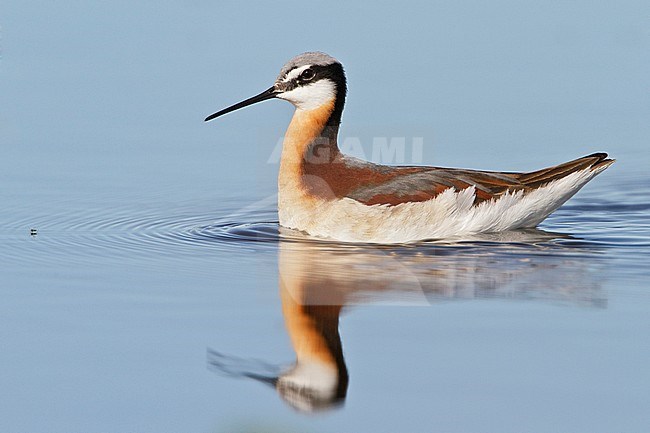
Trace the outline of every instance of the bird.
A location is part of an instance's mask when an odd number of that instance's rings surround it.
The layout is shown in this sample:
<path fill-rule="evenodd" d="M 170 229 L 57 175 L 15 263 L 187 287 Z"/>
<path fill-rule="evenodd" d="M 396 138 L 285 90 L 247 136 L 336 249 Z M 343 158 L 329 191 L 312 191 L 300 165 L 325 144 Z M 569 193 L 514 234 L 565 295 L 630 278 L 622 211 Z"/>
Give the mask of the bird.
<path fill-rule="evenodd" d="M 534 228 L 570 198 L 588 182 L 611 165 L 615 160 L 600 152 L 550 167 L 530 172 L 501 172 L 427 166 L 393 166 L 377 164 L 344 154 L 339 149 L 337 139 L 347 92 L 347 83 L 344 68 L 336 58 L 322 52 L 305 52 L 289 60 L 282 68 L 273 85 L 257 95 L 205 117 L 206 122 L 247 106 L 274 98 L 286 100 L 294 105 L 295 110 L 283 140 L 278 179 L 278 214 L 280 226 L 306 233 L 311 237 L 343 242 L 379 244 L 409 243 L 428 240 L 460 239 L 477 234 Z"/>

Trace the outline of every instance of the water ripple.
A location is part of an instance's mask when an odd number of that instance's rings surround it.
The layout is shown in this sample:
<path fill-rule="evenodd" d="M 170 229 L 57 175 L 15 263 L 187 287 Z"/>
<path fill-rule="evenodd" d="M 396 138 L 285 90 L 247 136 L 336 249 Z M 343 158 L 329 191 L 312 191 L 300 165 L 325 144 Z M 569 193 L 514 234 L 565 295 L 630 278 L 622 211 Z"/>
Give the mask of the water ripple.
<path fill-rule="evenodd" d="M 553 215 L 542 226 L 543 230 L 528 230 L 479 236 L 470 239 L 387 246 L 369 245 L 346 245 L 310 238 L 298 232 L 279 228 L 274 197 L 242 209 L 235 203 L 219 203 L 219 209 L 208 209 L 202 204 L 144 209 L 102 207 L 49 214 L 34 215 L 25 211 L 14 212 L 14 220 L 4 223 L 9 232 L 2 235 L 6 248 L 0 249 L 0 258 L 7 260 L 18 260 L 30 257 L 42 247 L 43 254 L 55 252 L 46 259 L 63 261 L 72 256 L 156 256 L 163 255 L 194 258 L 212 253 L 235 255 L 252 251 L 272 253 L 276 251 L 280 242 L 309 242 L 323 249 L 337 250 L 341 253 L 354 252 L 360 249 L 379 249 L 402 255 L 423 255 L 473 254 L 478 251 L 483 255 L 487 251 L 512 255 L 586 255 L 594 257 L 609 251 L 616 251 L 613 256 L 624 257 L 626 266 L 638 266 L 648 260 L 650 241 L 650 219 L 647 212 L 650 204 L 637 201 L 616 203 L 588 196 L 583 199 L 576 199 Z M 29 237 L 30 228 L 36 228 L 38 235 Z"/>

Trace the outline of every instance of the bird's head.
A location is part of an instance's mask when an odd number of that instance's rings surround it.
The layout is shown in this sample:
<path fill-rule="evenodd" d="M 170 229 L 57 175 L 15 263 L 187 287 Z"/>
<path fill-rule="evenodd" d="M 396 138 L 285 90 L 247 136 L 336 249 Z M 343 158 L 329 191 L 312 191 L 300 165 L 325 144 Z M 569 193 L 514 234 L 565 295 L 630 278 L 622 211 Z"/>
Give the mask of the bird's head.
<path fill-rule="evenodd" d="M 346 80 L 342 64 L 334 58 L 324 53 L 318 52 L 308 52 L 296 56 L 284 65 L 278 77 L 272 87 L 257 95 L 219 111 L 207 117 L 206 122 L 222 115 L 267 99 L 277 98 L 289 101 L 299 110 L 309 111 L 334 102 L 335 108 L 339 115 L 342 110 L 346 92 Z"/>

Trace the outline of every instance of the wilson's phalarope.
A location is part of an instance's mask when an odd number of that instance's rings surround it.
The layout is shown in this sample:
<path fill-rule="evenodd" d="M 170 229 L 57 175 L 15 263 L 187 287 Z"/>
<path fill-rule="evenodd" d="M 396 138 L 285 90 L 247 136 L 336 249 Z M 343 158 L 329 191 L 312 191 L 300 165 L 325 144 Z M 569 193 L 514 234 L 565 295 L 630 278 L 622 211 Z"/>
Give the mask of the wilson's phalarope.
<path fill-rule="evenodd" d="M 208 116 L 207 121 L 243 107 L 272 98 L 279 98 L 291 102 L 296 109 L 284 138 L 278 183 L 279 189 L 278 201 L 279 221 L 282 226 L 303 231 L 313 236 L 353 242 L 397 243 L 428 239 L 450 238 L 474 234 L 535 227 L 594 177 L 614 162 L 606 153 L 597 153 L 555 166 L 528 173 L 498 172 L 419 166 L 388 166 L 371 163 L 342 154 L 337 146 L 337 137 L 347 90 L 345 74 L 341 63 L 329 55 L 318 52 L 308 52 L 291 59 L 282 69 L 274 85 L 260 94 Z"/>

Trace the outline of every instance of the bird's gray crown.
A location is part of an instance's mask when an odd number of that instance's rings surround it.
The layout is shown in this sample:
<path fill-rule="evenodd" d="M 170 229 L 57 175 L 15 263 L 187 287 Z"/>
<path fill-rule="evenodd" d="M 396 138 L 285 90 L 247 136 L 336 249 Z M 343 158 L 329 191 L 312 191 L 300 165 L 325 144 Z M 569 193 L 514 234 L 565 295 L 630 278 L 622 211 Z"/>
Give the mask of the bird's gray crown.
<path fill-rule="evenodd" d="M 288 72 L 297 67 L 308 65 L 314 65 L 325 66 L 336 63 L 341 63 L 333 57 L 323 52 L 305 52 L 289 60 L 282 68 L 277 80 L 281 80 Z"/>

